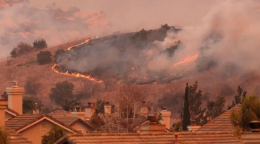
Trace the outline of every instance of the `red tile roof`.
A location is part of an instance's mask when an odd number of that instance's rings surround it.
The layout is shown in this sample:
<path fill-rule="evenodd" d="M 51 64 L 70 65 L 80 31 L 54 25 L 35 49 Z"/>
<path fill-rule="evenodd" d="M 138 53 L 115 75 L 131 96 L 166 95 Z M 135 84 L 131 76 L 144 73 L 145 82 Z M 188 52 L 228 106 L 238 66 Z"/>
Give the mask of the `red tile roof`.
<path fill-rule="evenodd" d="M 10 140 L 10 144 L 31 144 L 33 143 L 29 141 L 25 138 L 24 138 L 19 134 L 10 128 L 6 127 L 5 129 L 9 134 Z"/>
<path fill-rule="evenodd" d="M 142 134 L 132 133 L 124 134 L 126 133 L 110 134 L 74 134 L 65 136 L 56 142 L 56 144 L 63 144 L 66 142 L 70 144 L 104 144 L 171 144 L 178 143 L 182 144 L 193 143 L 206 143 L 204 144 L 211 143 L 217 143 L 242 144 L 242 142 L 233 136 L 233 134 L 229 132 L 182 132 L 178 133 L 164 133 Z M 177 135 L 177 141 L 175 141 L 175 135 Z"/>
<path fill-rule="evenodd" d="M 9 108 L 4 109 L 10 114 L 14 116 L 20 115 L 19 114 L 19 113 Z"/>
<path fill-rule="evenodd" d="M 36 123 L 44 118 L 50 119 L 51 120 L 55 122 L 63 127 L 68 129 L 76 133 L 78 133 L 77 130 L 76 130 L 69 126 L 57 120 L 46 114 L 22 114 L 10 119 L 7 121 L 6 122 L 6 126 L 11 128 L 13 129 L 17 132 L 22 130 L 27 127 L 29 127 L 35 123 Z"/>
<path fill-rule="evenodd" d="M 56 119 L 61 122 L 69 126 L 71 126 L 77 122 L 80 122 L 89 128 L 93 130 L 96 129 L 88 123 L 79 118 L 73 117 L 57 117 L 54 119 Z"/>
<path fill-rule="evenodd" d="M 241 109 L 241 105 L 239 104 L 235 106 L 229 110 L 228 110 L 219 116 L 209 122 L 201 127 L 198 131 L 202 131 L 200 132 L 207 131 L 226 131 L 230 132 L 234 130 L 234 125 L 231 123 L 230 118 L 231 112 L 232 110 L 236 111 L 240 111 Z"/>

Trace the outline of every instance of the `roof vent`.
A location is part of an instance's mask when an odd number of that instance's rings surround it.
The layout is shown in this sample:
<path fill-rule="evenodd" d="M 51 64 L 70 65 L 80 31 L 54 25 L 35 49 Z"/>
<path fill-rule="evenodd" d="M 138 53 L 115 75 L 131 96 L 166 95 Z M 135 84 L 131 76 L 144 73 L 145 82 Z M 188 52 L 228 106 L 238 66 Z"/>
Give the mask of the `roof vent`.
<path fill-rule="evenodd" d="M 260 132 L 260 121 L 251 121 L 250 123 L 250 127 L 252 132 Z"/>

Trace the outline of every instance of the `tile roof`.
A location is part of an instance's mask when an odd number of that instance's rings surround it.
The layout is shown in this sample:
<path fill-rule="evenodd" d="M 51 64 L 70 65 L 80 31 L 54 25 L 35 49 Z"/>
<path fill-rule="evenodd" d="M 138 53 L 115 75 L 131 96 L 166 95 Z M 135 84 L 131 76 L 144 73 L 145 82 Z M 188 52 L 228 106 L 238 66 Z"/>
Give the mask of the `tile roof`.
<path fill-rule="evenodd" d="M 9 108 L 6 108 L 5 111 L 14 116 L 20 115 L 19 114 L 19 113 Z"/>
<path fill-rule="evenodd" d="M 33 143 L 27 140 L 27 139 L 23 137 L 19 134 L 10 128 L 6 127 L 6 131 L 9 133 L 10 139 L 10 144 L 31 144 Z"/>
<path fill-rule="evenodd" d="M 219 116 L 209 122 L 201 127 L 198 131 L 225 131 L 229 131 L 229 132 L 233 131 L 234 127 L 235 126 L 231 123 L 230 118 L 231 112 L 232 110 L 239 111 L 241 110 L 241 105 L 239 104 L 235 106 L 229 110 L 228 110 Z"/>
<path fill-rule="evenodd" d="M 107 144 L 169 144 L 178 143 L 182 144 L 191 143 L 217 143 L 242 144 L 241 140 L 236 139 L 231 132 L 181 132 L 179 133 L 167 133 L 139 134 L 135 133 L 129 134 L 131 133 L 125 134 L 127 133 L 111 134 L 77 134 L 67 135 L 62 138 L 55 143 L 58 144 L 63 144 L 66 142 L 69 144 L 100 144 L 98 143 Z M 177 135 L 177 140 L 178 142 L 175 141 L 175 135 Z"/>
<path fill-rule="evenodd" d="M 17 116 L 13 118 L 12 118 L 7 121 L 6 121 L 5 125 L 10 128 L 14 129 L 15 131 L 25 125 L 29 123 L 30 123 L 35 120 L 41 116 L 40 114 L 22 114 Z"/>
<path fill-rule="evenodd" d="M 72 126 L 74 123 L 79 122 L 83 123 L 85 125 L 89 128 L 93 130 L 96 129 L 88 123 L 83 120 L 79 118 L 73 117 L 56 117 L 54 118 L 61 122 L 69 126 Z"/>
<path fill-rule="evenodd" d="M 58 110 L 54 111 L 50 113 L 47 114 L 55 118 L 58 117 L 72 117 L 71 113 L 67 112 L 69 111 L 61 110 Z"/>
<path fill-rule="evenodd" d="M 77 130 L 76 130 L 69 126 L 57 120 L 46 114 L 21 114 L 23 115 L 19 115 L 6 121 L 6 126 L 10 128 L 11 128 L 17 132 L 18 132 L 29 126 L 34 124 L 43 119 L 46 118 L 49 120 L 51 120 L 57 124 L 70 131 L 72 131 L 78 133 Z"/>

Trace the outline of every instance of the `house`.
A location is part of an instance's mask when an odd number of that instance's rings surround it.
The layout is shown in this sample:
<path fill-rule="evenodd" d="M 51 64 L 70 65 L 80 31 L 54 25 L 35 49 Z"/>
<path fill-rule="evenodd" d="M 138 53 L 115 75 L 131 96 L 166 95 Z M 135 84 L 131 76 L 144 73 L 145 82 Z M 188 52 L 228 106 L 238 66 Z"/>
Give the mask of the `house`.
<path fill-rule="evenodd" d="M 57 126 L 63 128 L 66 133 L 70 133 L 74 134 L 81 133 L 86 133 L 94 129 L 93 127 L 84 121 L 78 118 L 66 118 L 58 119 L 54 118 L 47 114 L 23 114 L 22 111 L 23 107 L 22 106 L 22 97 L 24 90 L 23 88 L 19 87 L 16 81 L 15 81 L 13 82 L 12 83 L 12 87 L 6 88 L 6 91 L 8 95 L 8 101 L 4 100 L 2 100 L 2 105 L 0 105 L 0 115 L 1 119 L 0 121 L 0 125 L 4 125 L 8 127 L 10 129 L 19 134 L 30 141 L 34 144 L 40 144 L 41 142 L 42 136 L 46 135 L 51 129 L 53 126 Z"/>
<path fill-rule="evenodd" d="M 242 142 L 236 138 L 235 138 L 231 132 L 181 132 L 177 133 L 130 133 L 108 134 L 75 134 L 67 135 L 63 137 L 54 144 L 182 144 L 195 143 L 199 144 L 203 143 L 208 144 L 206 143 L 215 144 L 223 143 L 236 144 L 242 144 Z"/>
<path fill-rule="evenodd" d="M 72 117 L 56 117 L 55 119 L 75 129 L 81 133 L 83 134 L 88 133 L 89 133 L 95 129 L 95 128 L 85 121 L 80 118 Z"/>

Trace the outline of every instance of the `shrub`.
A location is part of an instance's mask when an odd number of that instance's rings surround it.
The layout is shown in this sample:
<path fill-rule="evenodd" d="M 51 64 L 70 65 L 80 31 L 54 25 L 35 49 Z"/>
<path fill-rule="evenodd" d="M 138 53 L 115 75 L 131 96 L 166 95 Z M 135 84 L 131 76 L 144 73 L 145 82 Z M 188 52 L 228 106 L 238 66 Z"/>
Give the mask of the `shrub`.
<path fill-rule="evenodd" d="M 58 58 L 58 56 L 64 53 L 65 51 L 62 49 L 60 49 L 56 51 L 54 56 L 55 60 L 56 63 L 60 63 L 61 62 Z"/>
<path fill-rule="evenodd" d="M 5 128 L 1 127 L 0 128 L 0 143 L 3 144 L 9 144 L 10 141 L 9 134 L 6 130 Z"/>
<path fill-rule="evenodd" d="M 31 52 L 33 49 L 31 45 L 27 43 L 22 42 L 20 43 L 11 51 L 10 55 L 12 58 L 16 58 L 18 56 Z"/>
<path fill-rule="evenodd" d="M 41 52 L 37 54 L 37 62 L 42 65 L 45 64 L 50 63 L 52 61 L 51 56 L 52 56 L 50 52 L 51 51 L 41 51 Z"/>
<path fill-rule="evenodd" d="M 43 49 L 47 47 L 47 43 L 46 43 L 45 39 L 38 39 L 33 42 L 33 47 L 39 50 Z"/>
<path fill-rule="evenodd" d="M 175 132 L 181 132 L 182 130 L 182 126 L 181 122 L 177 122 L 173 129 Z"/>
<path fill-rule="evenodd" d="M 42 136 L 42 144 L 52 144 L 56 142 L 58 140 L 65 135 L 65 131 L 61 128 L 57 126 L 53 126 L 51 130 L 49 131 L 47 135 Z"/>

